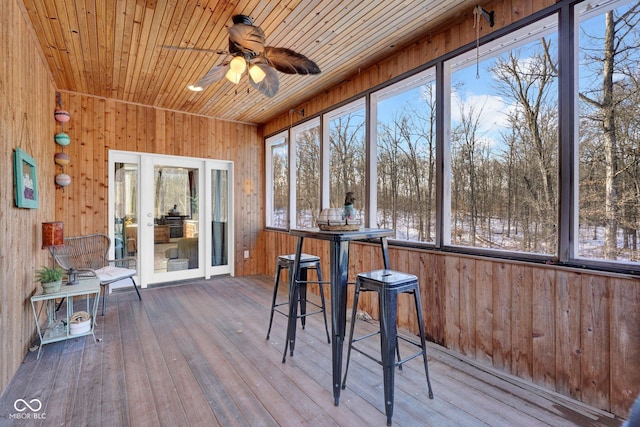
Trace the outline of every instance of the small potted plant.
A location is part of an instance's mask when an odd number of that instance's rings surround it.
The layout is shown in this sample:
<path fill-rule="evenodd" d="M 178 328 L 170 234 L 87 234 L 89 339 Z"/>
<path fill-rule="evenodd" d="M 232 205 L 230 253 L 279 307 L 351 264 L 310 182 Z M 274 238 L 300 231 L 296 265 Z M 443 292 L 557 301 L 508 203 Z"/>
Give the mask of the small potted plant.
<path fill-rule="evenodd" d="M 61 288 L 62 280 L 65 271 L 57 267 L 48 267 L 44 266 L 36 271 L 37 279 L 42 285 L 43 289 L 43 293 L 47 294 L 52 293 L 59 292 Z"/>

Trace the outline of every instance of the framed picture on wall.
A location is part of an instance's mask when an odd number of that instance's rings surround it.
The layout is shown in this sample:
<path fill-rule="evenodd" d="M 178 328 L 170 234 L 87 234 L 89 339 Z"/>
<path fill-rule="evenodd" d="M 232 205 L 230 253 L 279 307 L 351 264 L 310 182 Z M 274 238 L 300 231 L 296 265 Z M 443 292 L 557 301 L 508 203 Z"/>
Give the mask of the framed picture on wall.
<path fill-rule="evenodd" d="M 20 208 L 38 208 L 38 197 L 37 170 L 35 160 L 20 148 L 16 148 L 14 154 L 14 176 L 15 184 L 16 206 Z"/>

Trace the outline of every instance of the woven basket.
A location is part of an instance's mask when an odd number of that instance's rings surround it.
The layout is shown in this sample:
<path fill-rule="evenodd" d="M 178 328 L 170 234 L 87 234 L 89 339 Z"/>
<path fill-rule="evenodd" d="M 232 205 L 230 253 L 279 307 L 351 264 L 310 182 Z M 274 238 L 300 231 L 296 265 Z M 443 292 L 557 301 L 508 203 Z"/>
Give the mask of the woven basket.
<path fill-rule="evenodd" d="M 360 229 L 361 225 L 362 224 L 322 224 L 318 223 L 318 228 L 323 231 L 356 231 Z"/>

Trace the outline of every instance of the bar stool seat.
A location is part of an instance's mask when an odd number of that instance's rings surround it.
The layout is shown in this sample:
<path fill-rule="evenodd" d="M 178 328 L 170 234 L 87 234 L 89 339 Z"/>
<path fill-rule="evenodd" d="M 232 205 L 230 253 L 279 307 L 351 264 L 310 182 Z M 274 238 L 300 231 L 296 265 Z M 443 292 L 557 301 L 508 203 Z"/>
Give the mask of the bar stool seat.
<path fill-rule="evenodd" d="M 346 383 L 351 351 L 354 350 L 375 361 L 383 366 L 384 397 L 387 420 L 387 425 L 391 426 L 393 413 L 394 395 L 394 381 L 395 367 L 401 368 L 404 363 L 422 355 L 427 382 L 429 399 L 433 399 L 433 394 L 429 376 L 426 348 L 426 344 L 417 276 L 387 269 L 357 274 L 355 292 L 352 313 L 347 358 L 342 388 L 346 388 Z M 360 292 L 377 292 L 379 301 L 380 329 L 376 332 L 354 338 L 354 328 Z M 398 295 L 402 293 L 413 293 L 419 328 L 420 342 L 397 334 L 397 310 Z M 371 355 L 354 345 L 357 342 L 380 334 L 381 360 Z M 400 357 L 398 346 L 398 338 L 421 349 L 403 360 Z"/>
<path fill-rule="evenodd" d="M 299 266 L 299 280 L 295 282 L 298 287 L 298 295 L 299 311 L 296 318 L 301 320 L 303 330 L 306 325 L 306 317 L 312 315 L 321 313 L 324 318 L 325 330 L 328 343 L 330 343 L 330 337 L 328 329 L 325 306 L 325 298 L 322 284 L 323 280 L 319 256 L 304 254 L 301 254 Z M 289 278 L 293 273 L 293 269 L 295 261 L 295 254 L 279 255 L 277 260 L 269 324 L 266 339 L 269 339 L 272 326 L 273 318 L 275 312 L 279 313 L 288 318 L 289 314 L 288 309 L 286 311 L 278 308 L 284 305 L 288 305 L 288 300 L 281 302 L 277 302 L 277 296 L 281 270 L 284 268 L 288 269 Z M 307 300 L 307 283 L 315 283 L 319 284 L 320 304 Z M 311 281 L 307 280 L 307 272 L 310 270 L 315 270 L 318 281 Z M 307 303 L 313 306 L 318 310 L 307 312 Z"/>

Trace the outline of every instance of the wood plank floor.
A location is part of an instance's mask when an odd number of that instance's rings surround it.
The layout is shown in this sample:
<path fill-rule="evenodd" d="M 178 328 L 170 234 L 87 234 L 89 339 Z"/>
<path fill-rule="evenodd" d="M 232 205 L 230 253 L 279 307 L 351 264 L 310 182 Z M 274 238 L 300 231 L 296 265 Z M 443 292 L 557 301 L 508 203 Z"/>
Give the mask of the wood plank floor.
<path fill-rule="evenodd" d="M 44 346 L 39 361 L 34 352 L 27 355 L 23 364 L 0 399 L 0 425 L 137 426 L 385 426 L 381 368 L 374 362 L 356 353 L 352 357 L 347 387 L 342 393 L 339 407 L 333 405 L 331 382 L 331 346 L 327 344 L 321 316 L 310 316 L 305 330 L 298 331 L 295 355 L 281 364 L 286 318 L 276 315 L 270 341 L 265 340 L 273 280 L 265 275 L 246 278 L 223 277 L 143 290 L 141 303 L 134 292 L 116 292 L 108 297 L 106 315 L 98 318 L 97 345 L 90 336 Z M 619 426 L 621 421 L 577 403 L 560 404 L 562 399 L 537 392 L 535 387 L 525 387 L 467 363 L 432 344 L 429 348 L 429 364 L 435 399 L 427 399 L 425 375 L 419 358 L 409 362 L 396 375 L 394 426 Z M 37 413 L 46 420 L 16 419 L 14 404 L 17 399 L 39 399 L 43 408 Z M 373 328 L 365 322 L 358 322 L 357 327 Z"/>

